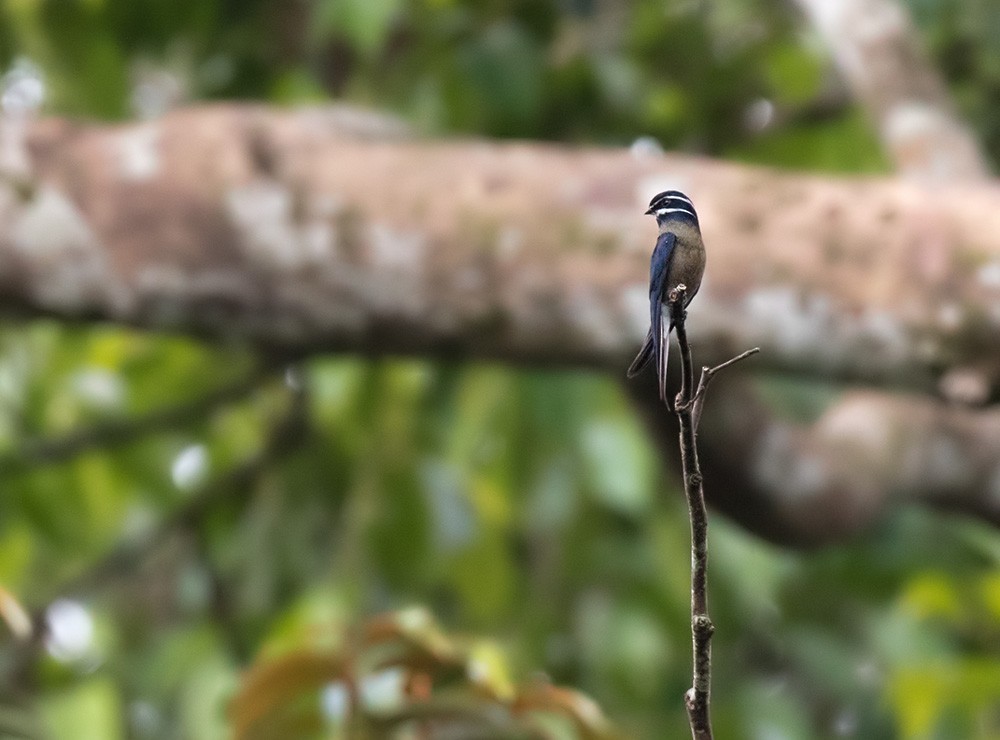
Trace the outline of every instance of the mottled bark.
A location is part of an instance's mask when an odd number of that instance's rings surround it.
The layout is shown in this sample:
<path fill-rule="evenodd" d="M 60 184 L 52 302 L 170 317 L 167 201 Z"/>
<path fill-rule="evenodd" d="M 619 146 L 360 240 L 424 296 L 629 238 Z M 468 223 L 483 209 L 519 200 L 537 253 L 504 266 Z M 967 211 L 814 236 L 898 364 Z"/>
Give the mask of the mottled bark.
<path fill-rule="evenodd" d="M 926 439 L 943 429 L 965 442 L 989 446 L 1000 436 L 994 412 L 972 408 L 996 397 L 1000 373 L 1000 189 L 991 184 L 937 189 L 893 179 L 815 177 L 679 156 L 638 156 L 616 149 L 577 150 L 529 143 L 439 142 L 410 139 L 391 123 L 338 109 L 281 112 L 255 107 L 221 106 L 178 111 L 159 121 L 123 126 L 85 126 L 51 119 L 27 128 L 25 167 L 5 174 L 0 190 L 0 308 L 9 313 L 91 318 L 228 340 L 236 338 L 290 354 L 336 351 L 500 360 L 521 365 L 588 366 L 620 375 L 645 333 L 648 259 L 656 228 L 641 215 L 650 195 L 669 186 L 681 186 L 698 205 L 710 254 L 706 281 L 690 310 L 689 333 L 700 361 L 714 365 L 748 346 L 762 346 L 753 369 L 906 388 L 924 398 L 865 395 L 865 413 L 887 430 L 883 447 L 853 446 L 833 432 L 826 426 L 793 427 L 775 416 L 739 372 L 719 383 L 718 393 L 738 394 L 731 403 L 715 397 L 705 412 L 702 458 L 707 480 L 714 468 L 730 478 L 734 501 L 713 501 L 749 525 L 782 539 L 803 542 L 849 533 L 870 522 L 895 495 L 961 506 L 1000 521 L 996 460 L 971 455 L 963 478 L 940 483 L 888 461 L 913 458 L 918 470 Z M 642 381 L 631 390 L 667 419 Z M 839 516 L 822 527 L 822 512 L 836 505 Z M 802 475 L 777 475 L 785 462 Z"/>

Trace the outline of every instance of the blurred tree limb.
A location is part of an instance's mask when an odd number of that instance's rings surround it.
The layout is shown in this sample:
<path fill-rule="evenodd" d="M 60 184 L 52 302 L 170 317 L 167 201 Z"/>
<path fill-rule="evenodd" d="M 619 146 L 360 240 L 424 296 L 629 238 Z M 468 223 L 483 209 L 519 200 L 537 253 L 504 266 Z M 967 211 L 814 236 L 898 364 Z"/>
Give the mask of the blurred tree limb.
<path fill-rule="evenodd" d="M 248 491 L 252 490 L 269 466 L 294 452 L 308 432 L 307 403 L 306 394 L 300 390 L 290 390 L 286 408 L 271 421 L 270 428 L 260 449 L 251 457 L 208 481 L 182 505 L 157 524 L 152 530 L 137 540 L 122 542 L 67 583 L 58 584 L 60 594 L 84 591 L 109 580 L 112 576 L 139 570 L 146 559 L 171 538 L 180 533 L 193 535 L 200 552 L 205 549 L 204 537 L 198 527 L 200 521 L 215 508 L 228 501 L 238 500 L 245 506 Z"/>
<path fill-rule="evenodd" d="M 49 464 L 57 463 L 97 448 L 113 448 L 131 443 L 142 437 L 178 427 L 205 417 L 219 407 L 241 400 L 262 384 L 275 370 L 270 364 L 262 363 L 246 376 L 208 392 L 195 399 L 137 416 L 111 420 L 54 438 L 27 440 L 18 449 L 0 452 L 0 480 Z"/>
<path fill-rule="evenodd" d="M 997 412 L 979 406 L 997 397 L 1000 378 L 1000 187 L 987 183 L 938 189 L 896 179 L 852 179 L 799 175 L 693 158 L 537 145 L 414 141 L 387 119 L 337 108 L 279 112 L 258 107 L 220 106 L 178 111 L 159 121 L 125 126 L 84 126 L 61 120 L 39 120 L 23 134 L 28 170 L 0 190 L 0 309 L 11 314 L 102 320 L 246 341 L 289 355 L 334 351 L 494 360 L 527 365 L 584 366 L 619 373 L 644 330 L 649 225 L 640 216 L 650 191 L 682 185 L 698 203 L 710 252 L 708 278 L 692 315 L 691 338 L 706 364 L 716 364 L 747 345 L 763 348 L 756 368 L 907 389 L 909 398 L 870 391 L 842 398 L 812 425 L 792 425 L 776 415 L 742 374 L 719 381 L 719 393 L 740 395 L 705 412 L 702 451 L 708 491 L 732 491 L 732 500 L 711 500 L 743 523 L 778 540 L 810 544 L 858 531 L 900 496 L 969 511 L 1000 524 L 996 455 L 972 453 L 997 447 Z M 652 389 L 639 382 L 629 391 L 659 412 Z M 662 446 L 669 454 L 676 432 L 671 429 Z M 755 410 L 736 419 L 726 408 Z M 712 486 L 711 475 L 726 476 L 726 485 Z"/>
<path fill-rule="evenodd" d="M 123 575 L 138 579 L 149 579 L 149 560 L 178 536 L 190 540 L 203 564 L 209 561 L 204 557 L 205 537 L 199 526 L 203 519 L 218 507 L 232 500 L 245 506 L 252 490 L 270 465 L 294 452 L 308 432 L 307 399 L 303 390 L 289 390 L 287 407 L 276 415 L 260 449 L 247 459 L 207 481 L 184 503 L 139 538 L 124 540 L 67 581 L 49 583 L 50 594 L 37 601 L 44 605 L 56 596 L 79 593 L 108 585 Z M 39 652 L 43 650 L 48 628 L 43 611 L 31 616 L 31 636 L 15 643 L 0 668 L 0 696 L 21 697 L 32 684 L 30 673 Z M 217 614 L 226 609 L 221 581 L 214 572 L 210 572 L 213 591 L 213 606 Z M 244 384 L 263 385 L 267 371 L 262 368 Z M 236 639 L 235 629 L 226 635 L 232 642 Z M 218 400 L 223 403 L 225 391 L 220 390 Z M 219 620 L 225 625 L 227 615 Z M 237 385 L 230 389 L 235 394 Z"/>
<path fill-rule="evenodd" d="M 973 132 L 956 114 L 943 79 L 926 54 L 915 27 L 904 5 L 897 0 L 796 0 L 797 4 L 812 22 L 829 49 L 848 87 L 872 118 L 889 155 L 901 175 L 939 180 L 982 180 L 988 176 L 989 169 L 986 158 Z"/>

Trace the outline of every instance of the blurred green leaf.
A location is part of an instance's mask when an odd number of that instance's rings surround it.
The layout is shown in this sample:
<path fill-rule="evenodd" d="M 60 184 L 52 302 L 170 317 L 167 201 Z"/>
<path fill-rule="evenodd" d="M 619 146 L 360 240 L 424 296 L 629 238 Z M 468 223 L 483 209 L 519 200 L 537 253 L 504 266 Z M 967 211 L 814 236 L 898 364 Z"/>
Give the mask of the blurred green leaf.
<path fill-rule="evenodd" d="M 608 506 L 625 514 L 637 516 L 648 510 L 650 501 L 652 465 L 647 456 L 645 440 L 634 424 L 596 419 L 582 430 L 583 461 L 587 475 L 597 497 Z"/>
<path fill-rule="evenodd" d="M 767 78 L 778 101 L 786 105 L 805 105 L 818 95 L 824 75 L 824 69 L 815 52 L 795 40 L 790 39 L 782 43 L 773 44 L 767 51 L 764 60 Z"/>
<path fill-rule="evenodd" d="M 41 710 L 53 740 L 116 740 L 127 736 L 122 719 L 124 715 L 121 696 L 114 682 L 107 678 L 91 678 L 73 687 L 52 693 L 42 702 Z"/>
<path fill-rule="evenodd" d="M 752 140 L 726 150 L 727 156 L 741 161 L 790 168 L 801 168 L 807 161 L 811 167 L 835 173 L 888 173 L 888 163 L 874 132 L 861 112 L 856 111 L 851 116 L 823 122 L 804 124 L 795 128 L 764 133 Z"/>
<path fill-rule="evenodd" d="M 345 36 L 366 54 L 372 54 L 384 44 L 393 20 L 399 15 L 404 6 L 403 0 L 319 0 L 314 4 L 313 27 L 313 34 L 336 34 Z"/>

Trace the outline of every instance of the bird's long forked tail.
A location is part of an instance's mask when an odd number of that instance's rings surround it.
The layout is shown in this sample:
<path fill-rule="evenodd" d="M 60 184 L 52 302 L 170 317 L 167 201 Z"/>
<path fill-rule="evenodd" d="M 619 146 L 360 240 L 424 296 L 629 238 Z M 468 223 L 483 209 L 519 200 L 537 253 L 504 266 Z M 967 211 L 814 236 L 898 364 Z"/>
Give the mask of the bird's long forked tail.
<path fill-rule="evenodd" d="M 652 330 L 650 329 L 647 333 L 641 348 L 629 367 L 627 371 L 627 378 L 630 379 L 637 376 L 650 361 L 653 356 L 653 349 Z"/>
<path fill-rule="evenodd" d="M 671 327 L 663 322 L 661 317 L 654 317 L 650 328 L 639 352 L 627 370 L 627 377 L 632 378 L 638 375 L 653 359 L 657 375 L 659 394 L 661 401 L 667 401 L 667 363 L 669 351 L 669 335 Z"/>
<path fill-rule="evenodd" d="M 669 351 L 670 339 L 669 335 L 671 327 L 668 322 L 664 322 L 661 318 L 656 327 L 658 341 L 654 341 L 654 346 L 656 365 L 656 369 L 659 393 L 660 400 L 667 404 L 667 363 Z"/>

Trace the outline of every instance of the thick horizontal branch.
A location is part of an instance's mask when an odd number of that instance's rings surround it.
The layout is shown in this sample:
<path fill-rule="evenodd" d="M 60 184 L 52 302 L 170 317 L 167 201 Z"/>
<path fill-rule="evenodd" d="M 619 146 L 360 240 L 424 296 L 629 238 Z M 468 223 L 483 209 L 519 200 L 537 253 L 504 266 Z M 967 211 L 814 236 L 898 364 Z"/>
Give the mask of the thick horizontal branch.
<path fill-rule="evenodd" d="M 700 361 L 713 366 L 749 346 L 762 347 L 753 368 L 892 386 L 948 399 L 914 398 L 913 412 L 880 399 L 874 417 L 924 433 L 954 421 L 957 439 L 982 438 L 996 419 L 971 407 L 1000 397 L 1000 188 L 990 183 L 936 189 L 895 179 L 816 177 L 678 156 L 643 156 L 617 149 L 574 150 L 541 144 L 414 141 L 383 120 L 337 109 L 290 111 L 220 106 L 178 111 L 159 121 L 123 126 L 83 126 L 53 119 L 33 123 L 18 142 L 7 125 L 5 151 L 21 144 L 24 154 L 0 176 L 0 310 L 21 315 L 96 319 L 225 339 L 240 338 L 285 355 L 329 351 L 504 360 L 515 364 L 585 366 L 621 373 L 646 331 L 648 259 L 656 229 L 641 214 L 652 192 L 682 187 L 698 205 L 709 255 L 705 284 L 690 308 L 689 334 Z M 706 481 L 713 473 L 715 450 L 744 450 L 719 467 L 731 480 L 707 489 L 733 491 L 739 504 L 713 501 L 760 531 L 788 526 L 782 538 L 811 543 L 819 538 L 796 491 L 782 488 L 802 480 L 844 506 L 843 524 L 828 536 L 855 530 L 876 516 L 902 485 L 915 485 L 914 499 L 945 502 L 928 481 L 889 464 L 856 464 L 838 442 L 808 428 L 785 426 L 735 373 L 719 385 L 744 395 L 724 403 L 714 392 L 703 426 Z M 948 500 L 1000 522 L 985 502 L 993 462 L 970 460 L 972 483 Z M 825 488 L 807 464 L 818 448 Z M 805 465 L 790 479 L 776 461 Z M 633 392 L 664 415 L 639 383 Z"/>
<path fill-rule="evenodd" d="M 646 321 L 646 272 L 655 227 L 641 215 L 650 194 L 673 184 L 691 193 L 702 217 L 710 257 L 706 283 L 692 309 L 691 332 L 701 357 L 711 365 L 748 346 L 761 345 L 758 365 L 931 388 L 948 368 L 979 372 L 992 392 L 1000 348 L 993 338 L 1000 323 L 1000 188 L 989 184 L 937 191 L 894 180 L 819 178 L 676 156 L 637 157 L 624 150 L 571 150 L 542 144 L 414 141 L 357 123 L 336 110 L 282 112 L 240 106 L 179 111 L 158 122 L 89 128 L 49 119 L 28 128 L 29 179 L 0 192 L 0 299 L 8 311 L 88 317 L 248 340 L 297 351 L 346 350 L 377 353 L 447 354 L 534 363 L 618 367 L 642 338 Z"/>

